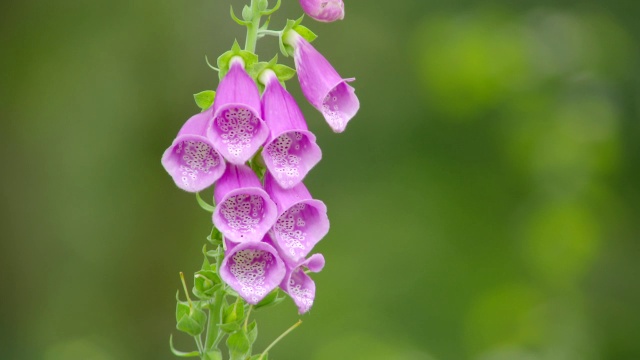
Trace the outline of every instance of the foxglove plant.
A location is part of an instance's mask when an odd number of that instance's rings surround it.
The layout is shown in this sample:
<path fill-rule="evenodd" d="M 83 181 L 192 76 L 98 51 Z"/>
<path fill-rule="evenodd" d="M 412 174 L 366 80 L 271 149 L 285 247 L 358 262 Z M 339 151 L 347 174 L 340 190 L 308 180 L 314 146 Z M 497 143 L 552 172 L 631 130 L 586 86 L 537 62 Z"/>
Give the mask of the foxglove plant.
<path fill-rule="evenodd" d="M 254 353 L 253 346 L 257 336 L 257 323 L 249 320 L 252 312 L 283 301 L 288 294 L 301 314 L 308 313 L 315 299 L 316 287 L 308 272 L 320 272 L 326 262 L 321 254 L 308 255 L 329 230 L 326 204 L 313 198 L 302 181 L 323 156 L 314 134 L 309 131 L 303 115 L 294 98 L 285 88 L 285 82 L 296 76 L 296 70 L 278 63 L 277 56 L 268 62 L 260 62 L 255 52 L 257 41 L 264 36 L 277 36 L 282 54 L 293 57 L 303 94 L 312 105 L 321 112 L 334 132 L 342 132 L 359 109 L 359 103 L 353 88 L 348 83 L 354 79 L 340 77 L 333 67 L 310 43 L 317 36 L 301 24 L 302 18 L 288 21 L 282 30 L 269 30 L 269 20 L 262 22 L 263 16 L 269 16 L 279 9 L 281 0 L 269 10 L 268 0 L 253 0 L 242 10 L 242 20 L 231 11 L 231 19 L 248 29 L 244 49 L 237 42 L 217 59 L 217 67 L 209 66 L 218 72 L 220 81 L 216 92 L 209 90 L 193 95 L 202 112 L 191 117 L 181 128 L 176 138 L 162 156 L 162 164 L 179 188 L 195 193 L 198 204 L 211 214 L 213 227 L 207 239 L 212 249 L 205 245 L 203 249 L 204 260 L 200 269 L 195 273 L 191 292 L 187 287 L 184 273 L 180 274 L 186 301 L 181 300 L 178 292 L 176 312 L 177 329 L 193 337 L 198 350 L 187 352 L 176 351 L 170 336 L 170 348 L 175 356 L 222 360 L 221 342 L 225 340 L 230 360 L 266 360 L 272 347 L 287 334 L 301 324 L 299 320 L 260 353 Z M 299 0 L 303 10 L 314 19 L 325 23 L 344 18 L 343 0 Z M 199 192 L 213 185 L 213 205 L 202 199 Z"/>

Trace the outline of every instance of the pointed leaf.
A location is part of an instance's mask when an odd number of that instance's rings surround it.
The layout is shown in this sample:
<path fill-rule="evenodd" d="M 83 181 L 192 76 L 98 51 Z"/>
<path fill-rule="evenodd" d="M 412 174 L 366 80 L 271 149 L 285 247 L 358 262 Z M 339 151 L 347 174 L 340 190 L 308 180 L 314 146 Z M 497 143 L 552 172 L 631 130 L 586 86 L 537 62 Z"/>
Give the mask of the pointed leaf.
<path fill-rule="evenodd" d="M 223 360 L 222 353 L 218 350 L 211 350 L 213 351 L 208 351 L 205 355 L 205 360 Z"/>
<path fill-rule="evenodd" d="M 179 351 L 175 349 L 172 340 L 172 333 L 170 336 L 170 347 L 171 351 L 175 356 L 182 357 L 196 357 L 200 356 L 198 351 L 186 352 Z"/>
<path fill-rule="evenodd" d="M 257 338 L 258 334 L 257 322 L 255 320 L 249 324 L 247 328 L 247 334 L 250 344 L 253 344 Z"/>
<path fill-rule="evenodd" d="M 194 94 L 194 98 L 197 105 L 203 111 L 207 109 L 212 106 L 213 103 L 215 98 L 215 91 L 210 90 L 206 90 L 201 92 L 200 93 Z"/>
<path fill-rule="evenodd" d="M 229 349 L 230 360 L 244 360 L 249 355 L 250 347 L 251 347 L 246 333 L 242 331 L 236 331 L 228 337 L 227 341 L 227 345 Z"/>
<path fill-rule="evenodd" d="M 215 206 L 209 204 L 201 198 L 199 192 L 196 192 L 196 198 L 199 205 L 202 209 L 208 212 L 213 213 L 215 210 Z M 213 104 L 213 100 L 212 98 L 212 102 Z M 196 102 L 198 101 L 197 99 Z M 203 111 L 205 110 L 204 108 Z"/>

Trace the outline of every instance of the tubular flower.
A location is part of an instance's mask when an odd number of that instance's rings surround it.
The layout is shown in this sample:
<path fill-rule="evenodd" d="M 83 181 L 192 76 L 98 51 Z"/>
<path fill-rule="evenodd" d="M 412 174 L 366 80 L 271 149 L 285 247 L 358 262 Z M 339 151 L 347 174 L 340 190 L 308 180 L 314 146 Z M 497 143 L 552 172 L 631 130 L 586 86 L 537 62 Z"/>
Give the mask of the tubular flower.
<path fill-rule="evenodd" d="M 179 188 L 191 192 L 198 192 L 210 186 L 223 175 L 226 166 L 224 160 L 216 150 L 213 144 L 206 136 L 206 129 L 209 118 L 208 113 L 204 112 L 193 116 L 184 124 L 172 144 L 164 153 L 161 162 L 166 170 L 172 177 Z"/>
<path fill-rule="evenodd" d="M 354 89 L 346 83 L 356 80 L 353 78 L 343 79 L 323 56 L 305 39 L 293 30 L 289 30 L 285 35 L 284 41 L 294 48 L 294 59 L 297 72 L 302 91 L 308 101 L 318 110 L 322 113 L 325 119 L 334 132 L 339 133 L 344 131 L 349 121 L 359 110 L 359 102 Z"/>
<path fill-rule="evenodd" d="M 303 10 L 307 15 L 316 20 L 322 22 L 331 22 L 344 19 L 344 5 L 342 0 L 300 0 L 300 4 Z"/>
<path fill-rule="evenodd" d="M 274 203 L 263 189 L 257 176 L 249 167 L 242 165 L 238 166 L 228 163 L 226 170 L 217 183 L 214 192 L 214 198 L 217 205 L 213 215 L 213 223 L 228 240 L 235 242 L 259 242 L 273 225 L 277 217 L 277 209 Z"/>
<path fill-rule="evenodd" d="M 311 195 L 302 182 L 291 189 L 282 189 L 268 173 L 265 177 L 265 190 L 277 205 L 278 216 L 271 233 L 274 240 L 274 244 L 279 251 L 281 256 L 289 263 L 295 263 L 303 259 L 313 248 L 329 231 L 329 224 L 326 205 L 321 201 L 312 199 Z"/>
<path fill-rule="evenodd" d="M 266 69 L 262 74 L 260 78 L 265 85 L 265 90 L 262 97 L 262 104 L 263 118 L 270 130 L 269 136 L 262 152 L 263 159 L 269 171 L 281 187 L 290 188 L 300 183 L 309 171 L 320 161 L 322 154 L 314 135 L 307 130 L 307 126 L 303 116 L 293 97 L 283 88 L 274 72 Z"/>
<path fill-rule="evenodd" d="M 308 268 L 312 272 L 316 273 L 322 270 L 325 264 L 325 260 L 322 254 L 314 254 L 310 258 L 291 266 L 287 264 L 286 274 L 280 286 L 285 292 L 291 296 L 299 310 L 299 314 L 303 314 L 310 310 L 313 304 L 315 296 L 315 284 L 311 277 L 305 273 L 304 268 Z"/>
<path fill-rule="evenodd" d="M 265 141 L 269 132 L 264 122 L 260 117 L 260 96 L 257 86 L 251 77 L 245 72 L 243 60 L 239 57 L 235 57 L 231 62 L 230 70 L 221 81 L 218 87 L 213 107 L 213 115 L 210 121 L 207 134 L 217 149 L 228 162 L 239 165 L 244 163 L 251 158 Z"/>
<path fill-rule="evenodd" d="M 247 302 L 254 305 L 260 301 L 280 284 L 285 276 L 286 270 L 285 265 L 278 255 L 276 250 L 266 242 L 254 242 L 248 243 L 238 244 L 230 248 L 228 248 L 220 268 L 220 277 Z"/>

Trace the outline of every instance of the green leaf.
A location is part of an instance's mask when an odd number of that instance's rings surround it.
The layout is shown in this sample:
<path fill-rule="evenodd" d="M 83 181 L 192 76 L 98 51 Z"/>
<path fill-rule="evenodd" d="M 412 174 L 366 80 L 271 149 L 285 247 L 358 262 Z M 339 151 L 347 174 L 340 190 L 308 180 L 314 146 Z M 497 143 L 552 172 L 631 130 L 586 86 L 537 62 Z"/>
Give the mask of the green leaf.
<path fill-rule="evenodd" d="M 226 342 L 229 349 L 230 360 L 244 360 L 249 355 L 250 349 L 250 344 L 246 333 L 242 331 L 236 331 L 228 337 L 227 342 Z"/>
<path fill-rule="evenodd" d="M 214 350 L 206 352 L 204 360 L 205 359 L 208 360 L 223 360 L 222 353 L 218 350 Z"/>
<path fill-rule="evenodd" d="M 213 213 L 215 210 L 215 206 L 209 204 L 201 198 L 199 192 L 196 192 L 196 198 L 199 205 L 202 209 L 208 212 Z"/>
<path fill-rule="evenodd" d="M 207 238 L 207 239 L 212 245 L 220 247 L 222 244 L 222 233 L 214 226 L 213 226 L 210 234 Z"/>
<path fill-rule="evenodd" d="M 242 26 L 246 26 L 250 24 L 252 22 L 240 20 L 235 14 L 234 10 L 232 5 L 230 8 L 230 14 L 232 19 L 237 23 Z"/>
<path fill-rule="evenodd" d="M 240 329 L 241 327 L 239 323 L 237 322 L 232 322 L 234 323 L 225 324 L 221 324 L 219 327 L 221 330 L 227 333 L 231 333 L 236 331 Z"/>
<path fill-rule="evenodd" d="M 249 324 L 247 328 L 247 334 L 250 344 L 252 344 L 256 341 L 258 334 L 257 322 L 255 320 Z"/>
<path fill-rule="evenodd" d="M 194 276 L 194 287 L 192 291 L 194 295 L 203 300 L 207 300 L 212 298 L 215 292 L 220 289 L 221 285 L 221 280 L 219 276 L 214 272 L 210 270 L 201 270 L 196 272 Z"/>
<path fill-rule="evenodd" d="M 258 3 L 258 9 L 262 12 L 266 10 L 268 6 L 268 0 L 259 0 Z"/>
<path fill-rule="evenodd" d="M 176 322 L 181 321 L 179 320 L 183 318 L 182 317 L 189 314 L 189 306 L 187 303 L 179 302 L 177 303 L 176 312 Z"/>
<path fill-rule="evenodd" d="M 199 108 L 203 111 L 204 111 L 211 107 L 214 101 L 216 92 L 211 90 L 206 90 L 199 93 L 193 95 L 196 103 Z"/>
<path fill-rule="evenodd" d="M 279 289 L 276 289 L 270 293 L 261 301 L 256 305 L 252 308 L 255 310 L 260 310 L 260 309 L 276 305 L 283 301 L 286 297 L 282 296 L 280 296 Z"/>
<path fill-rule="evenodd" d="M 246 4 L 243 8 L 242 15 L 243 19 L 248 22 L 252 20 L 253 16 L 252 10 Z"/>
<path fill-rule="evenodd" d="M 263 179 L 266 172 L 266 165 L 263 160 L 262 156 L 262 152 L 263 148 L 260 148 L 250 162 L 250 166 L 253 171 L 257 174 L 260 179 Z"/>
<path fill-rule="evenodd" d="M 244 303 L 239 299 L 234 303 L 229 305 L 224 309 L 223 316 L 223 323 L 226 324 L 238 321 L 242 321 L 244 318 Z"/>
<path fill-rule="evenodd" d="M 281 0 L 277 0 L 277 2 L 275 6 L 271 9 L 262 11 L 262 15 L 270 15 L 272 14 L 279 9 L 281 4 Z"/>
<path fill-rule="evenodd" d="M 268 360 L 268 353 L 266 353 L 263 357 L 262 354 L 258 354 L 254 355 L 249 359 L 252 360 Z M 260 357 L 262 356 L 262 358 Z"/>
<path fill-rule="evenodd" d="M 183 315 L 177 324 L 176 328 L 179 330 L 189 334 L 190 335 L 195 336 L 199 335 L 204 331 L 206 323 L 206 313 L 197 307 L 193 306 L 188 314 Z"/>
<path fill-rule="evenodd" d="M 172 333 L 170 336 L 170 347 L 171 351 L 175 356 L 182 357 L 196 357 L 200 356 L 198 351 L 186 352 L 179 351 L 175 349 L 172 340 Z M 222 359 L 221 357 L 220 360 Z"/>
<path fill-rule="evenodd" d="M 293 30 L 297 32 L 299 34 L 305 39 L 309 42 L 313 42 L 317 37 L 317 35 L 309 29 L 306 27 L 301 25 L 297 25 L 293 27 Z"/>

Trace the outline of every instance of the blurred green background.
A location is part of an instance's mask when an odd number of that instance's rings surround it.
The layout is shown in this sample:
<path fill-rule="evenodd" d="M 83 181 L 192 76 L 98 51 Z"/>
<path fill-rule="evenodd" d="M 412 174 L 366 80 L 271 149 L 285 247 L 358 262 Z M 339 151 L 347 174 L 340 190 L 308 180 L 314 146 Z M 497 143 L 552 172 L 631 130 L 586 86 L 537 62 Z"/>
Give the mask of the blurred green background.
<path fill-rule="evenodd" d="M 301 326 L 270 353 L 274 360 L 310 359 L 431 360 L 640 359 L 640 60 L 640 7 L 636 0 L 514 1 L 428 0 L 346 1 L 346 20 L 335 24 L 304 23 L 320 35 L 314 44 L 345 77 L 353 77 L 362 108 L 343 135 L 332 134 L 320 115 L 304 101 L 296 81 L 289 82 L 325 155 L 305 181 L 314 195 L 327 203 L 333 231 L 315 248 L 327 258 L 326 270 L 314 276 L 318 289 L 316 304 Z M 192 340 L 175 331 L 175 291 L 180 287 L 178 272 L 193 273 L 201 264 L 201 251 L 211 220 L 197 205 L 193 195 L 178 190 L 160 165 L 160 157 L 184 121 L 198 110 L 190 94 L 217 86 L 217 75 L 205 65 L 204 54 L 213 59 L 229 48 L 234 37 L 244 40 L 244 31 L 228 18 L 229 0 L 1 1 L 0 6 L 0 158 L 2 165 L 0 233 L 0 358 L 57 360 L 171 359 L 167 340 L 173 331 L 178 348 L 192 348 Z M 299 318 L 291 300 L 257 314 L 261 333 L 256 348 L 262 349 Z M 283 10 L 272 19 L 275 29 L 302 13 L 295 0 L 283 0 Z M 257 45 L 265 60 L 277 52 L 276 40 L 268 37 Z M 245 1 L 233 0 L 238 12 Z"/>

